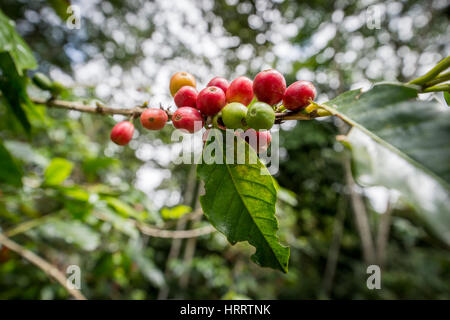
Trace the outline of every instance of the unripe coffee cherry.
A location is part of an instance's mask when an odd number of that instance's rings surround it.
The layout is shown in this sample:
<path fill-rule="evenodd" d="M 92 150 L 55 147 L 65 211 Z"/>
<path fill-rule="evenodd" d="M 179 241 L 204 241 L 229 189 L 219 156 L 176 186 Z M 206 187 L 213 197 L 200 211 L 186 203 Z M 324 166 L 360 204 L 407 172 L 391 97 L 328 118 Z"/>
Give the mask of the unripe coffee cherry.
<path fill-rule="evenodd" d="M 110 135 L 111 140 L 115 143 L 122 146 L 128 144 L 132 138 L 134 133 L 134 125 L 129 121 L 122 121 L 118 123 L 117 123 L 113 128 Z"/>
<path fill-rule="evenodd" d="M 316 90 L 314 86 L 310 81 L 297 81 L 292 84 L 286 89 L 283 100 L 283 104 L 286 109 L 294 111 L 295 110 L 300 110 L 306 107 L 310 102 L 310 100 L 314 100 L 316 94 Z"/>
<path fill-rule="evenodd" d="M 246 128 L 247 124 L 245 119 L 247 114 L 247 107 L 240 103 L 234 102 L 235 103 L 230 103 L 225 106 L 221 111 L 223 124 L 228 128 L 231 129 Z"/>
<path fill-rule="evenodd" d="M 276 70 L 272 69 L 268 69 L 258 73 L 253 82 L 253 91 L 258 100 L 266 103 L 270 105 L 274 105 L 280 102 L 283 98 L 286 88 L 286 82 L 282 74 Z"/>
<path fill-rule="evenodd" d="M 196 108 L 196 103 L 198 94 L 197 90 L 193 87 L 189 86 L 185 86 L 181 88 L 180 88 L 174 97 L 174 101 L 178 108 L 186 106 L 189 107 Z"/>
<path fill-rule="evenodd" d="M 65 89 L 64 85 L 57 81 L 54 81 L 52 84 L 52 88 L 50 90 L 53 96 L 57 96 L 63 92 L 66 88 Z"/>
<path fill-rule="evenodd" d="M 275 113 L 271 106 L 263 102 L 254 102 L 248 109 L 246 117 L 246 121 L 248 126 L 256 130 L 266 129 L 270 129 L 273 125 L 275 120 Z"/>
<path fill-rule="evenodd" d="M 214 86 L 218 87 L 222 89 L 225 94 L 227 90 L 229 86 L 229 85 L 228 81 L 224 78 L 220 77 L 214 77 L 214 78 L 210 80 L 210 81 L 207 85 L 207 87 Z"/>
<path fill-rule="evenodd" d="M 32 79 L 33 83 L 41 89 L 44 90 L 51 90 L 52 88 L 53 83 L 45 74 L 38 72 L 36 73 L 35 73 Z"/>
<path fill-rule="evenodd" d="M 251 80 L 247 77 L 241 76 L 232 81 L 226 92 L 226 98 L 228 103 L 233 102 L 238 102 L 243 104 L 246 106 L 252 101 L 253 97 L 253 84 Z"/>
<path fill-rule="evenodd" d="M 177 72 L 171 77 L 170 82 L 170 91 L 172 96 L 176 96 L 175 95 L 178 91 L 178 90 L 184 86 L 191 86 L 195 88 L 196 86 L 196 81 L 193 75 L 190 74 L 186 72 Z"/>
<path fill-rule="evenodd" d="M 149 130 L 161 130 L 165 125 L 168 120 L 168 116 L 166 112 L 164 110 L 155 108 L 150 108 L 148 109 L 147 109 L 143 112 L 142 113 L 140 117 L 140 121 L 143 127 Z"/>
<path fill-rule="evenodd" d="M 226 100 L 225 95 L 222 89 L 217 87 L 213 86 L 212 87 L 208 87 L 204 89 L 198 94 L 197 99 L 197 109 L 205 115 L 214 115 L 218 113 L 226 104 Z"/>
<path fill-rule="evenodd" d="M 184 129 L 191 133 L 198 131 L 202 128 L 204 124 L 202 115 L 197 109 L 189 107 L 181 107 L 175 111 L 172 117 L 172 122 L 175 128 L 180 129 Z"/>
<path fill-rule="evenodd" d="M 220 112 L 213 116 L 212 123 L 215 128 L 219 128 L 220 129 L 225 130 L 226 128 L 223 122 L 222 117 L 222 112 Z"/>

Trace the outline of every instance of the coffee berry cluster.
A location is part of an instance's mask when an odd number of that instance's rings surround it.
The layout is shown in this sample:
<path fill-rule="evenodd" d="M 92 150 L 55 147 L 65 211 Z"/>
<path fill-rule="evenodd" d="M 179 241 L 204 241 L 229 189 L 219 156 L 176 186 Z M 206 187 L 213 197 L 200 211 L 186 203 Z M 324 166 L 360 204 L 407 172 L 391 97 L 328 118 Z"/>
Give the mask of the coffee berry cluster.
<path fill-rule="evenodd" d="M 177 72 L 170 78 L 170 92 L 178 109 L 171 116 L 173 127 L 193 133 L 203 128 L 208 121 L 213 127 L 223 129 L 241 129 L 246 132 L 251 129 L 257 136 L 257 150 L 267 149 L 271 140 L 270 130 L 275 122 L 275 110 L 286 109 L 292 111 L 299 111 L 306 107 L 316 97 L 316 89 L 310 81 L 296 81 L 287 87 L 284 76 L 276 70 L 268 69 L 257 74 L 253 81 L 245 76 L 241 76 L 235 79 L 230 84 L 225 78 L 219 77 L 212 78 L 205 88 L 198 93 L 196 87 L 196 80 L 193 75 L 186 72 Z M 160 108 L 148 108 L 140 115 L 140 121 L 143 127 L 150 130 L 161 130 L 169 120 L 168 112 Z M 111 133 L 111 140 L 119 145 L 126 145 L 132 138 L 134 131 L 134 126 L 131 121 L 122 121 L 115 125 Z"/>

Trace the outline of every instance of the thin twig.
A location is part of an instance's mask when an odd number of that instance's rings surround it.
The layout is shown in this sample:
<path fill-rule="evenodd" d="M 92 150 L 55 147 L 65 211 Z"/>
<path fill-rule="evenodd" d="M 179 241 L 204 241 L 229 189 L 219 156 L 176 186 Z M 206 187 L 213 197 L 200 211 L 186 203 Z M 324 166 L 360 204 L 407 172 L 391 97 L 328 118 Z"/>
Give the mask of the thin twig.
<path fill-rule="evenodd" d="M 445 82 L 450 80 L 450 72 L 446 72 L 446 73 L 439 74 L 436 78 L 424 84 L 424 87 L 429 87 Z"/>
<path fill-rule="evenodd" d="M 185 250 L 183 260 L 183 264 L 187 267 L 185 271 L 181 276 L 179 280 L 179 284 L 180 288 L 184 291 L 188 286 L 190 278 L 190 275 L 192 260 L 195 254 L 197 242 L 197 238 L 189 238 L 186 243 Z M 195 219 L 191 220 L 191 225 L 196 223 L 196 222 L 201 220 L 202 216 L 199 216 Z M 204 183 L 202 180 L 199 187 L 202 193 L 204 193 Z M 195 208 L 200 208 L 200 202 L 197 196 Z"/>
<path fill-rule="evenodd" d="M 131 108 L 113 108 L 105 106 L 97 102 L 95 106 L 91 106 L 79 102 L 53 99 L 48 99 L 32 98 L 33 103 L 46 106 L 52 108 L 64 109 L 102 115 L 120 115 L 138 117 L 146 108 L 139 106 Z M 284 112 L 280 113 L 276 113 L 276 123 L 287 120 L 310 120 L 320 116 L 314 113 L 308 114 L 297 112 Z M 165 110 L 170 118 L 172 114 L 166 110 Z"/>
<path fill-rule="evenodd" d="M 386 250 L 388 242 L 390 229 L 391 221 L 392 206 L 390 198 L 388 200 L 387 207 L 386 211 L 381 216 L 378 228 L 377 237 L 377 263 L 381 268 L 384 266 L 386 255 Z"/>
<path fill-rule="evenodd" d="M 450 92 L 450 84 L 440 84 L 442 85 L 437 85 L 425 88 L 422 92 L 446 92 L 444 91 Z"/>
<path fill-rule="evenodd" d="M 45 223 L 54 216 L 50 215 L 47 215 L 42 217 L 41 217 L 23 222 L 11 228 L 4 232 L 5 236 L 10 238 L 27 231 L 40 225 Z"/>
<path fill-rule="evenodd" d="M 329 249 L 325 270 L 323 278 L 322 287 L 322 293 L 326 298 L 331 291 L 333 283 L 338 260 L 340 250 L 341 242 L 342 235 L 344 230 L 343 225 L 346 217 L 347 211 L 347 200 L 345 196 L 341 196 L 338 204 L 337 213 L 334 219 L 332 240 Z"/>
<path fill-rule="evenodd" d="M 99 103 L 96 103 L 96 106 L 91 106 L 83 104 L 78 102 L 61 100 L 52 99 L 46 100 L 47 99 L 31 98 L 32 102 L 36 104 L 44 105 L 51 108 L 56 108 L 97 114 L 104 115 L 116 115 L 134 116 L 138 116 L 146 109 L 140 106 L 132 108 L 113 108 L 105 106 Z"/>
<path fill-rule="evenodd" d="M 353 178 L 351 168 L 350 157 L 346 156 L 343 162 L 347 187 L 349 188 L 350 196 L 351 201 L 355 218 L 356 225 L 361 241 L 362 250 L 365 263 L 369 265 L 375 263 L 375 249 L 374 244 L 372 238 L 371 231 L 365 206 L 364 202 L 361 195 L 355 190 L 356 184 Z"/>
<path fill-rule="evenodd" d="M 66 278 L 63 273 L 54 266 L 37 255 L 31 251 L 18 244 L 7 237 L 0 232 L 0 243 L 21 256 L 42 270 L 48 275 L 53 278 L 61 284 L 75 299 L 80 300 L 86 300 L 85 296 L 78 290 L 67 285 Z"/>
<path fill-rule="evenodd" d="M 194 229 L 186 230 L 167 230 L 154 227 L 142 222 L 131 219 L 126 220 L 131 223 L 137 227 L 141 233 L 148 236 L 161 238 L 182 239 L 186 239 L 190 238 L 197 237 L 209 234 L 216 230 L 210 225 Z M 107 217 L 100 212 L 95 212 L 94 215 L 101 220 L 105 221 L 109 221 Z"/>
<path fill-rule="evenodd" d="M 191 166 L 190 168 L 185 191 L 183 196 L 184 198 L 184 204 L 193 207 L 198 195 L 198 189 L 197 187 L 198 183 L 196 175 L 196 166 Z M 164 274 L 166 279 L 170 277 L 171 271 L 171 267 L 172 261 L 174 261 L 179 257 L 182 243 L 182 239 L 173 239 L 171 244 L 169 253 L 166 262 Z M 170 293 L 170 287 L 167 285 L 161 287 L 156 299 L 160 300 L 164 300 L 168 298 Z M 188 220 L 179 220 L 176 227 L 177 231 L 183 231 L 186 227 Z"/>
<path fill-rule="evenodd" d="M 156 228 L 151 227 L 147 225 L 138 222 L 136 225 L 142 233 L 149 236 L 161 238 L 182 239 L 194 238 L 205 235 L 209 234 L 215 231 L 214 227 L 210 226 L 210 225 L 194 229 L 186 230 L 164 230 Z"/>
<path fill-rule="evenodd" d="M 427 82 L 434 79 L 436 76 L 450 67 L 450 57 L 447 57 L 442 60 L 426 74 L 420 77 L 409 82 L 410 84 L 423 85 Z"/>

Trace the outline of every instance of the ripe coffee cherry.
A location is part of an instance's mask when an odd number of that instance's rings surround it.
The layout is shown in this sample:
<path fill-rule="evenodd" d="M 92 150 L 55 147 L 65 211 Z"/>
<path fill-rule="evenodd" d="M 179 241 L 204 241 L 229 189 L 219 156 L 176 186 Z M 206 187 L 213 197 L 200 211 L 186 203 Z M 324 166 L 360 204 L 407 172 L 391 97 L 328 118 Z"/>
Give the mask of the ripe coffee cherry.
<path fill-rule="evenodd" d="M 314 99 L 316 95 L 316 90 L 314 86 L 311 82 L 307 81 L 296 81 L 287 88 L 284 95 L 283 102 L 286 109 L 293 110 L 300 110 L 307 106 L 311 102 L 309 101 Z"/>
<path fill-rule="evenodd" d="M 222 122 L 227 128 L 231 129 L 246 128 L 247 124 L 245 119 L 247 114 L 247 107 L 240 103 L 234 102 L 226 105 L 221 111 L 222 115 Z"/>
<path fill-rule="evenodd" d="M 275 113 L 271 106 L 263 102 L 254 102 L 248 109 L 246 119 L 247 125 L 251 128 L 258 130 L 265 129 L 269 129 L 273 126 L 275 119 Z"/>
<path fill-rule="evenodd" d="M 282 100 L 286 89 L 286 82 L 282 74 L 276 70 L 272 69 L 268 69 L 258 73 L 253 82 L 253 91 L 258 100 L 266 103 L 270 105 L 274 105 Z"/>
<path fill-rule="evenodd" d="M 204 89 L 198 94 L 197 101 L 197 109 L 205 115 L 214 115 L 218 113 L 226 104 L 226 100 L 225 95 L 222 89 L 217 87 L 213 86 L 212 87 L 208 87 Z"/>
<path fill-rule="evenodd" d="M 181 107 L 175 111 L 172 117 L 172 122 L 175 128 L 180 129 L 184 129 L 191 133 L 200 130 L 203 126 L 204 122 L 201 113 L 197 109 L 189 107 Z"/>
<path fill-rule="evenodd" d="M 266 130 L 261 131 L 257 131 L 253 129 L 249 129 L 244 132 L 240 132 L 240 137 L 246 141 L 257 153 L 261 153 L 266 151 L 270 145 L 271 143 L 271 136 L 270 131 Z"/>
<path fill-rule="evenodd" d="M 242 76 L 232 81 L 230 85 L 227 90 L 226 94 L 227 102 L 238 102 L 243 104 L 246 106 L 252 101 L 253 97 L 253 84 L 251 80 L 246 77 Z"/>
<path fill-rule="evenodd" d="M 168 116 L 166 112 L 163 110 L 155 108 L 151 108 L 147 109 L 142 113 L 140 117 L 140 121 L 143 127 L 150 130 L 161 130 L 165 125 L 168 120 Z"/>
<path fill-rule="evenodd" d="M 257 145 L 258 143 L 257 153 L 265 152 L 269 147 L 271 143 L 271 135 L 270 131 L 266 130 L 268 131 L 258 131 L 257 134 Z"/>
<path fill-rule="evenodd" d="M 113 128 L 110 135 L 111 140 L 115 143 L 122 146 L 128 144 L 132 138 L 134 133 L 134 125 L 129 121 L 122 121 L 118 123 L 117 123 Z"/>
<path fill-rule="evenodd" d="M 220 77 L 214 77 L 214 78 L 210 80 L 210 81 L 207 85 L 207 87 L 214 86 L 218 87 L 222 89 L 225 94 L 227 90 L 229 86 L 229 85 L 228 81 L 224 78 Z"/>
<path fill-rule="evenodd" d="M 189 86 L 184 86 L 178 90 L 174 97 L 175 104 L 180 108 L 185 106 L 189 107 L 196 108 L 196 103 L 198 94 L 197 90 L 193 87 Z"/>
<path fill-rule="evenodd" d="M 175 95 L 178 91 L 178 90 L 184 86 L 190 86 L 195 88 L 196 86 L 196 81 L 193 75 L 190 74 L 186 72 L 177 72 L 171 77 L 170 82 L 170 91 L 172 96 L 176 96 Z"/>

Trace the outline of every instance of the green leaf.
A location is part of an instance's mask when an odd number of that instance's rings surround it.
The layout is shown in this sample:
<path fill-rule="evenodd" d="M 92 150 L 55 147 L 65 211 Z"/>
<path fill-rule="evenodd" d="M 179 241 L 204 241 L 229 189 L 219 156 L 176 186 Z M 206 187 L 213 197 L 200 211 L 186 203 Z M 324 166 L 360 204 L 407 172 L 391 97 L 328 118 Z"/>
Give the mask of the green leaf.
<path fill-rule="evenodd" d="M 22 171 L 18 165 L 15 162 L 13 158 L 3 144 L 0 139 L 0 182 L 7 183 L 16 186 L 21 186 L 22 184 L 21 177 L 22 179 Z"/>
<path fill-rule="evenodd" d="M 129 219 L 123 217 L 119 215 L 115 212 L 107 207 L 103 202 L 98 202 L 96 205 L 96 212 L 100 215 L 102 220 L 106 221 L 111 224 L 114 228 L 123 233 L 127 235 L 133 239 L 139 238 L 139 232 L 134 222 Z"/>
<path fill-rule="evenodd" d="M 65 20 L 69 17 L 69 14 L 67 12 L 68 7 L 71 5 L 70 1 L 68 0 L 47 0 L 47 1 L 54 10 L 59 17 L 64 21 Z"/>
<path fill-rule="evenodd" d="M 65 196 L 71 199 L 76 200 L 83 202 L 88 202 L 90 197 L 90 193 L 78 186 L 73 186 L 69 187 L 61 187 L 60 189 L 64 195 Z"/>
<path fill-rule="evenodd" d="M 448 92 L 444 92 L 444 98 L 448 106 L 450 106 L 450 93 Z"/>
<path fill-rule="evenodd" d="M 189 206 L 183 205 L 179 205 L 172 208 L 162 208 L 161 211 L 161 216 L 165 219 L 178 219 L 182 217 L 184 215 L 191 212 L 192 210 L 193 209 Z"/>
<path fill-rule="evenodd" d="M 5 141 L 5 146 L 15 158 L 19 159 L 25 163 L 29 163 L 37 165 L 41 167 L 47 167 L 50 161 L 44 156 L 34 149 L 32 147 L 30 144 L 19 141 L 9 140 L 11 141 Z"/>
<path fill-rule="evenodd" d="M 24 129 L 28 134 L 31 130 L 31 125 L 26 110 L 33 111 L 34 107 L 28 97 L 26 90 L 26 76 L 20 76 L 13 64 L 13 61 L 11 57 L 8 53 L 0 53 L 0 90 L 4 97 L 4 101 L 9 109 L 19 121 Z"/>
<path fill-rule="evenodd" d="M 118 167 L 119 163 L 117 159 L 105 157 L 96 157 L 94 158 L 88 158 L 83 161 L 82 167 L 83 171 L 86 175 L 89 181 L 94 181 L 102 170 L 109 170 L 110 167 Z"/>
<path fill-rule="evenodd" d="M 129 254 L 132 259 L 137 265 L 140 271 L 147 279 L 151 283 L 155 286 L 159 288 L 165 285 L 165 280 L 164 273 L 156 266 L 154 262 L 144 255 L 145 249 L 141 242 L 137 240 L 133 240 L 135 241 L 130 241 L 130 243 L 127 250 Z"/>
<path fill-rule="evenodd" d="M 49 185 L 59 185 L 70 176 L 73 167 L 73 163 L 65 159 L 61 158 L 54 158 L 46 169 L 44 173 L 44 184 Z"/>
<path fill-rule="evenodd" d="M 110 207 L 113 209 L 122 216 L 125 217 L 133 217 L 137 219 L 141 219 L 142 215 L 138 212 L 131 206 L 127 203 L 117 198 L 111 197 L 104 197 L 104 199 L 108 205 Z"/>
<path fill-rule="evenodd" d="M 0 10 L 0 53 L 4 52 L 9 53 L 12 58 L 14 64 L 18 74 L 21 76 L 23 75 L 23 71 L 27 69 L 33 69 L 37 67 L 37 63 L 30 49 L 20 36 L 15 30 L 15 23 L 11 20 Z"/>
<path fill-rule="evenodd" d="M 228 164 L 227 158 L 226 145 L 220 146 L 222 150 L 223 164 L 216 163 L 208 164 L 204 162 L 198 166 L 198 174 L 205 183 L 205 195 L 201 196 L 200 200 L 204 213 L 213 226 L 225 235 L 231 244 L 241 241 L 247 241 L 257 249 L 252 257 L 253 261 L 262 266 L 288 272 L 289 248 L 281 245 L 276 234 L 278 230 L 278 222 L 275 216 L 275 205 L 277 197 L 277 191 L 272 178 L 267 169 L 258 159 L 253 149 L 248 146 L 242 139 L 236 138 L 235 147 L 240 149 L 245 144 L 245 164 Z M 251 164 L 250 159 L 256 159 L 256 164 Z"/>
<path fill-rule="evenodd" d="M 363 93 L 359 90 L 349 91 L 326 103 L 325 108 L 354 127 L 346 140 L 352 145 L 357 182 L 364 186 L 382 185 L 399 191 L 406 202 L 414 208 L 417 216 L 434 231 L 435 235 L 450 245 L 450 209 L 448 205 L 450 198 L 450 135 L 450 111 L 435 101 L 414 101 L 418 94 L 416 87 L 398 84 L 380 84 Z"/>
<path fill-rule="evenodd" d="M 57 219 L 54 219 L 49 221 L 49 222 L 38 227 L 38 232 L 43 236 L 49 239 L 53 239 L 62 240 L 69 244 L 74 244 L 83 250 L 90 251 L 94 250 L 99 246 L 100 242 L 100 235 L 92 229 L 86 225 L 78 221 L 65 221 Z"/>
<path fill-rule="evenodd" d="M 449 193 L 449 189 L 444 186 L 431 176 L 404 158 L 385 147 L 377 143 L 367 135 L 357 128 L 353 128 L 348 136 L 348 141 L 351 145 L 352 149 L 354 173 L 359 184 L 366 186 L 371 186 L 382 185 L 400 192 L 402 201 L 408 206 L 414 209 L 417 218 L 438 238 L 450 246 L 450 213 L 449 206 L 450 200 Z"/>

